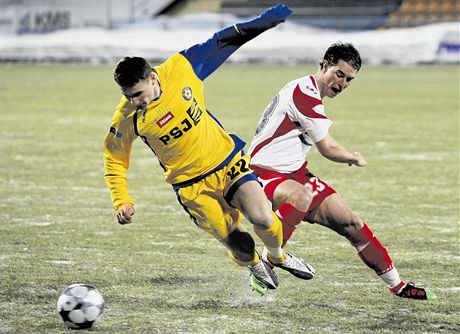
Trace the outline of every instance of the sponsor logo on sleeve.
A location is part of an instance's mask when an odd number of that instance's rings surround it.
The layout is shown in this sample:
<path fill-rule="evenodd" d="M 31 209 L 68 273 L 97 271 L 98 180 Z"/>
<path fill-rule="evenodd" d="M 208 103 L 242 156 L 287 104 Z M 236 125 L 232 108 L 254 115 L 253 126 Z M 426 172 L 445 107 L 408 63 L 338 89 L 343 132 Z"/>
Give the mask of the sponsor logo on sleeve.
<path fill-rule="evenodd" d="M 120 138 L 122 137 L 122 133 L 117 130 L 113 127 L 110 127 L 110 132 L 114 134 L 116 138 Z"/>
<path fill-rule="evenodd" d="M 196 100 L 197 99 L 194 99 L 190 107 L 187 111 L 187 113 L 194 122 L 195 127 L 199 122 L 203 114 L 203 111 L 199 108 L 198 103 Z"/>

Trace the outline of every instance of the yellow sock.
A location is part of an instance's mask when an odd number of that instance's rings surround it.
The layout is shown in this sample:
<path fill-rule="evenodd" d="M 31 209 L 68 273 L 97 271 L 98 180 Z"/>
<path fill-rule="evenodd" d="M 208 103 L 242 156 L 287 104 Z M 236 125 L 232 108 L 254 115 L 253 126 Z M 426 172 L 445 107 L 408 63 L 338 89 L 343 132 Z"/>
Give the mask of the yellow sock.
<path fill-rule="evenodd" d="M 282 224 L 276 214 L 272 212 L 272 215 L 274 220 L 271 226 L 267 229 L 262 229 L 258 227 L 254 226 L 254 230 L 255 232 L 263 242 L 266 247 L 271 255 L 271 259 L 273 258 L 274 262 L 276 263 L 284 261 L 284 252 L 281 247 L 283 239 Z"/>
<path fill-rule="evenodd" d="M 240 266 L 244 266 L 245 267 L 254 265 L 258 263 L 259 261 L 259 257 L 257 253 L 258 252 L 254 252 L 254 257 L 252 261 L 243 261 L 236 257 L 235 256 L 230 250 L 228 250 L 228 254 L 230 258 Z"/>

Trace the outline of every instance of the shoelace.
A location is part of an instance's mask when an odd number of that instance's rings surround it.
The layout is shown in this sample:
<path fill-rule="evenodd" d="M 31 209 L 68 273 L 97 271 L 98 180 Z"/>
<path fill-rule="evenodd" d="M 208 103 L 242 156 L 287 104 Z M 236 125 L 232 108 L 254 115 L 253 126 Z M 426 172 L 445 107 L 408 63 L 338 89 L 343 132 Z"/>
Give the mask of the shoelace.
<path fill-rule="evenodd" d="M 268 276 L 268 274 L 264 265 L 260 260 L 256 265 L 251 267 L 250 269 L 255 273 L 265 275 L 263 276 Z"/>
<path fill-rule="evenodd" d="M 283 264 L 285 264 L 285 265 L 295 269 L 303 269 L 304 266 L 302 262 L 294 257 L 288 253 L 286 253 L 285 258 L 285 260 Z"/>
<path fill-rule="evenodd" d="M 250 270 L 256 275 L 263 277 L 265 277 L 270 280 L 273 281 L 273 278 L 269 271 L 269 268 L 264 264 L 262 260 L 254 266 L 249 268 L 251 269 Z"/>

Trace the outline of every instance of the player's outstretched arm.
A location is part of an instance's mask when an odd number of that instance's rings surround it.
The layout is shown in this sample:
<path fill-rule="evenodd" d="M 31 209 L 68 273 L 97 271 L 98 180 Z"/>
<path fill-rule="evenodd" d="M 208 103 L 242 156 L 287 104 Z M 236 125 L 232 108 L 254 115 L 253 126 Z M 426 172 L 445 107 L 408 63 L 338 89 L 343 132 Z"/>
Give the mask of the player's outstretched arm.
<path fill-rule="evenodd" d="M 132 143 L 136 137 L 132 129 L 132 119 L 127 119 L 123 122 L 121 122 L 116 118 L 114 118 L 114 122 L 106 136 L 104 143 L 104 177 L 106 184 L 110 190 L 113 204 L 116 212 L 118 212 L 122 206 L 129 204 L 134 207 L 134 201 L 128 193 L 127 172 L 129 165 L 130 154 Z M 122 114 L 116 112 L 115 116 L 119 116 Z"/>
<path fill-rule="evenodd" d="M 335 141 L 333 137 L 329 133 L 325 138 L 315 144 L 317 148 L 321 155 L 330 160 L 335 162 L 344 163 L 348 163 L 351 167 L 351 165 L 355 165 L 361 167 L 366 166 L 367 163 L 363 156 L 358 152 L 351 153 Z"/>
<path fill-rule="evenodd" d="M 234 25 L 223 29 L 215 33 L 210 39 L 203 43 L 195 45 L 179 53 L 186 57 L 191 64 L 197 76 L 202 80 L 209 76 L 213 72 L 232 54 L 241 46 L 265 31 L 285 21 L 292 11 L 289 7 L 283 4 L 279 4 L 263 11 L 260 15 L 253 19 L 245 22 L 234 24 Z"/>

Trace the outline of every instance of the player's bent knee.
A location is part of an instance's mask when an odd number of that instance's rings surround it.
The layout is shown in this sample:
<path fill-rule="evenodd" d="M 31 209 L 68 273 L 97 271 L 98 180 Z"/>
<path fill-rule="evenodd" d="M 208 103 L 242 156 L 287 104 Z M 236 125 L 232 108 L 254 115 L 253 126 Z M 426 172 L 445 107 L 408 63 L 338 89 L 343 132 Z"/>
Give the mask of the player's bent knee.
<path fill-rule="evenodd" d="M 267 212 L 261 212 L 258 214 L 253 216 L 249 219 L 252 224 L 257 227 L 263 229 L 267 229 L 271 227 L 273 223 L 274 219 L 271 211 L 268 210 Z"/>
<path fill-rule="evenodd" d="M 312 200 L 312 194 L 311 189 L 304 186 L 296 188 L 296 190 L 291 193 L 289 197 L 289 203 L 294 206 L 297 210 L 301 211 L 305 211 L 308 210 Z"/>
<path fill-rule="evenodd" d="M 253 260 L 254 256 L 255 248 L 255 244 L 254 240 L 248 232 L 234 231 L 228 236 L 228 244 L 231 249 L 234 256 L 242 261 L 247 262 Z"/>
<path fill-rule="evenodd" d="M 364 224 L 364 221 L 359 217 L 354 214 L 352 214 L 352 215 L 346 224 L 343 224 L 344 236 L 348 238 L 363 228 Z"/>

